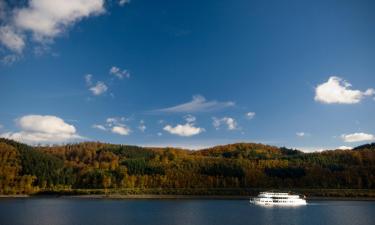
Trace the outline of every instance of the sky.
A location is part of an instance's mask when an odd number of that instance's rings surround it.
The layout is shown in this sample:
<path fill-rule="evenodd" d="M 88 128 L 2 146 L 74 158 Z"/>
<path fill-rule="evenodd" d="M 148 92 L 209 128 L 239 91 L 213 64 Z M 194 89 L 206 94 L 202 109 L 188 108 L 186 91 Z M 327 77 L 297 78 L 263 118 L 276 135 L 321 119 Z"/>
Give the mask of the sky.
<path fill-rule="evenodd" d="M 0 0 L 0 136 L 31 144 L 59 144 L 86 141 L 95 141 L 146 146 L 171 146 L 195 149 L 237 142 L 253 142 L 312 151 L 325 149 L 348 148 L 375 141 L 375 8 L 375 2 L 363 0 L 354 1 L 336 0 L 313 1 L 299 0 L 275 1 L 223 0 L 202 1 L 144 0 L 68 0 L 60 1 L 38 0 L 12 1 Z"/>

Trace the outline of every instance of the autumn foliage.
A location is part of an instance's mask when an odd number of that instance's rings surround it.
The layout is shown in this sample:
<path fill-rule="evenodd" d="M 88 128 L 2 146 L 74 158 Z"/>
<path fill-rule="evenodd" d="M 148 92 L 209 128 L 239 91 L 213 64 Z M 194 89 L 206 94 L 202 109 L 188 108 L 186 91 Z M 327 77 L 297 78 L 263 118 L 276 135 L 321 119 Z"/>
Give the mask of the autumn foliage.
<path fill-rule="evenodd" d="M 0 194 L 11 194 L 34 193 L 44 190 L 59 189 L 113 189 L 132 188 L 145 189 L 150 188 L 173 189 L 186 188 L 190 189 L 263 188 L 328 188 L 375 189 L 375 144 L 364 145 L 352 150 L 337 150 L 312 153 L 304 153 L 297 150 L 252 143 L 242 143 L 219 146 L 198 151 L 187 150 L 172 148 L 146 148 L 134 146 L 109 144 L 93 142 L 45 147 L 33 147 L 5 139 L 0 139 Z"/>

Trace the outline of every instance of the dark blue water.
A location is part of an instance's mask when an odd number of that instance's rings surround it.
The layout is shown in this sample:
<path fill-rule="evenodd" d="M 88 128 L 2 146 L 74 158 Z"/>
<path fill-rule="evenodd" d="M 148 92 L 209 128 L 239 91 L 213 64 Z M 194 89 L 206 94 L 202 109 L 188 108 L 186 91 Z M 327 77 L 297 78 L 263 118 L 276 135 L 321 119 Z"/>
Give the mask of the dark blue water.
<path fill-rule="evenodd" d="M 125 225 L 186 225 L 231 225 L 244 224 L 265 225 L 291 225 L 295 224 L 312 225 L 375 225 L 375 202 L 349 201 L 312 201 L 309 205 L 296 208 L 265 208 L 249 204 L 247 200 L 92 200 L 84 199 L 39 198 L 35 199 L 0 199 L 0 225 Z"/>

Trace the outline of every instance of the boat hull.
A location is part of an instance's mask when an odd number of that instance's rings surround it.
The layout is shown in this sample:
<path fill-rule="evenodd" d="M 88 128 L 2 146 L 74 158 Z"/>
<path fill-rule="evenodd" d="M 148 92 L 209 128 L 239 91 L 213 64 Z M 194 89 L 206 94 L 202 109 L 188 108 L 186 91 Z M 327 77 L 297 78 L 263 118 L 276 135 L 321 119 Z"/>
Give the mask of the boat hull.
<path fill-rule="evenodd" d="M 258 196 L 251 199 L 250 198 L 250 203 L 257 205 L 264 206 L 302 206 L 307 204 L 306 200 L 298 195 L 295 195 L 284 192 L 279 193 L 275 192 L 261 192 Z"/>
<path fill-rule="evenodd" d="M 307 205 L 307 202 L 304 200 L 302 200 L 294 202 L 263 202 L 255 200 L 250 200 L 250 204 L 251 203 L 255 205 L 262 206 L 285 206 L 289 207 L 298 206 L 302 206 Z"/>

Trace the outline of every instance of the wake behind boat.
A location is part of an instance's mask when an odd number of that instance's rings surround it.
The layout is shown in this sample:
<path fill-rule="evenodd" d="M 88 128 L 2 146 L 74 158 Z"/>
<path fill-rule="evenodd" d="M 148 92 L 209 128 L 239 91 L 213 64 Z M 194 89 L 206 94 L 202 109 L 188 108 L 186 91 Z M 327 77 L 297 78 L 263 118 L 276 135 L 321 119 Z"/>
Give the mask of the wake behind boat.
<path fill-rule="evenodd" d="M 252 203 L 256 205 L 269 206 L 297 206 L 306 205 L 307 203 L 305 199 L 300 197 L 299 195 L 293 194 L 295 195 L 285 192 L 260 192 L 260 193 L 257 197 L 250 199 L 250 203 Z"/>

